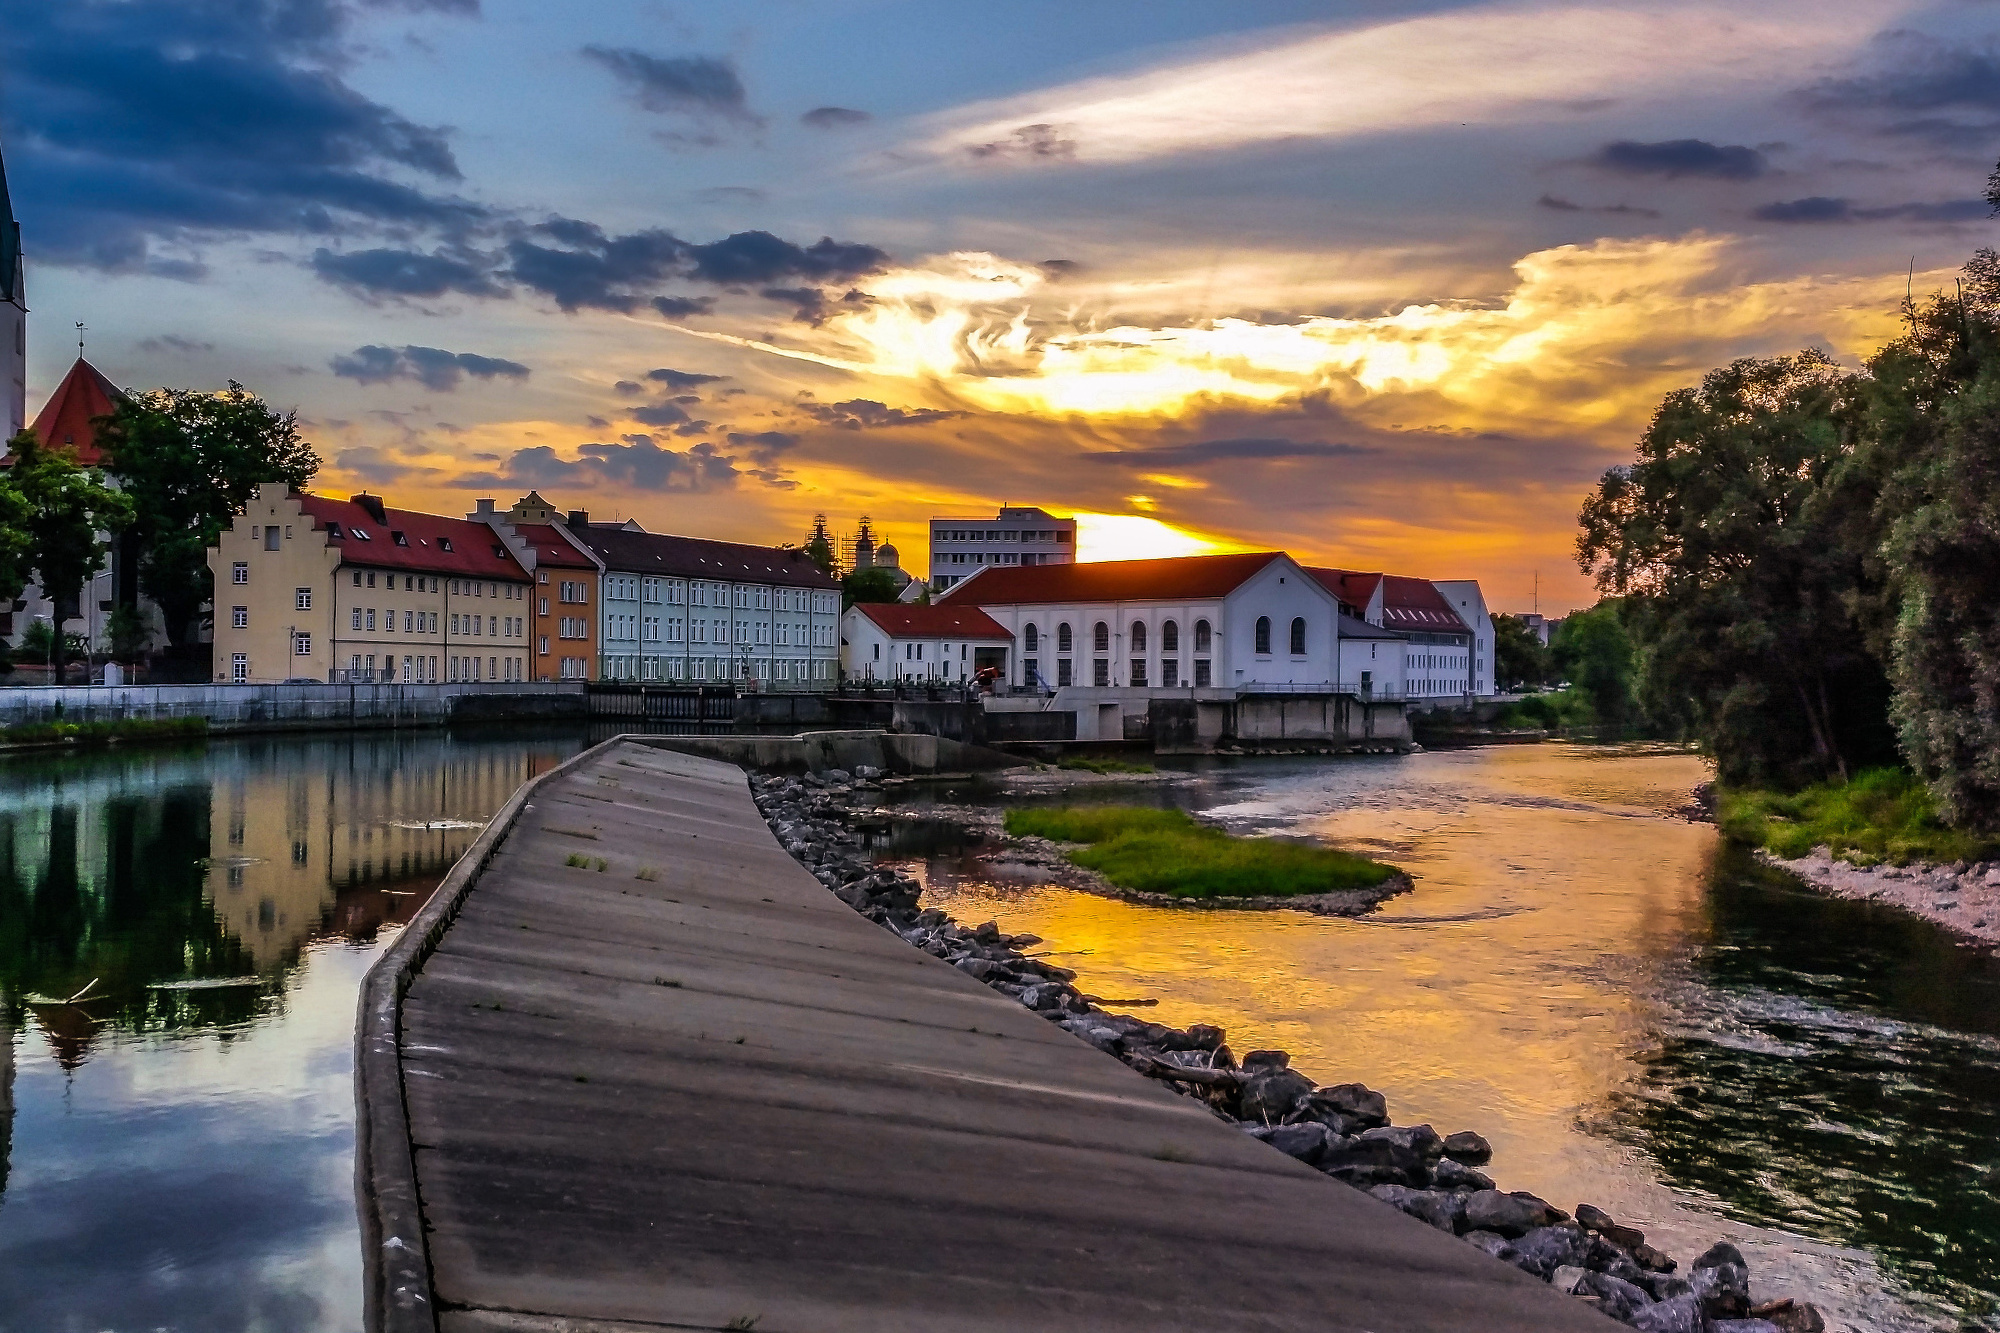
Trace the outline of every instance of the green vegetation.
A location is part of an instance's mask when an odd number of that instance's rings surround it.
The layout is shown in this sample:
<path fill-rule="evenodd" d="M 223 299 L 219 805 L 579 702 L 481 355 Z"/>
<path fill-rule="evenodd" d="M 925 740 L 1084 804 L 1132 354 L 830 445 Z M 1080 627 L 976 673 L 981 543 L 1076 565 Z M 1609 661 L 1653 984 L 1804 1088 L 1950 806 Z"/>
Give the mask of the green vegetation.
<path fill-rule="evenodd" d="M 1540 728 L 1552 731 L 1576 728 L 1588 728 L 1598 725 L 1598 716 L 1589 699 L 1575 689 L 1530 695 L 1504 707 L 1496 717 L 1496 726 L 1513 729 Z"/>
<path fill-rule="evenodd" d="M 1863 866 L 1886 861 L 1900 865 L 1913 860 L 1944 862 L 1985 858 L 2000 849 L 1992 839 L 1947 827 L 1938 817 L 1935 802 L 1924 782 L 1896 768 L 1874 768 L 1859 773 L 1850 781 L 1812 785 L 1794 794 L 1724 789 L 1719 795 L 1718 822 L 1726 833 L 1790 860 L 1823 845 L 1836 855 Z"/>
<path fill-rule="evenodd" d="M 1072 863 L 1096 871 L 1123 888 L 1195 898 L 1301 895 L 1376 887 L 1395 873 L 1392 867 L 1345 852 L 1270 839 L 1238 837 L 1199 823 L 1182 811 L 1128 806 L 1074 806 L 1009 810 L 1006 816 L 1006 832 L 1088 845 L 1068 854 Z"/>
<path fill-rule="evenodd" d="M 1496 682 L 1500 690 L 1512 692 L 1541 687 L 1552 680 L 1554 666 L 1549 649 L 1521 617 L 1500 613 L 1492 616 L 1494 628 L 1494 662 Z"/>
<path fill-rule="evenodd" d="M 901 587 L 894 573 L 885 567 L 876 566 L 851 571 L 841 577 L 844 610 L 858 603 L 893 603 L 898 601 Z"/>
<path fill-rule="evenodd" d="M 117 721 L 74 723 L 29 723 L 0 728 L 0 745 L 31 745 L 63 742 L 83 746 L 107 745 L 122 741 L 196 739 L 206 737 L 207 719 L 198 717 L 174 719 L 130 719 Z"/>
<path fill-rule="evenodd" d="M 1062 759 L 1057 765 L 1058 769 L 1085 771 L 1101 774 L 1153 773 L 1157 770 L 1151 763 L 1134 763 L 1111 758 L 1092 758 L 1080 756 Z"/>

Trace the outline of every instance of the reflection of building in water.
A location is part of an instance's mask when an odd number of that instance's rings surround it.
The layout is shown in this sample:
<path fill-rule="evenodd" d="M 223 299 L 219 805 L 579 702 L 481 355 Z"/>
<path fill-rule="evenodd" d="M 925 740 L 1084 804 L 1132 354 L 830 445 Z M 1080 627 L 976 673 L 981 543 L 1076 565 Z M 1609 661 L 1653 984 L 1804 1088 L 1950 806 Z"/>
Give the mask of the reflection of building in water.
<path fill-rule="evenodd" d="M 4 1199 L 11 1161 L 11 1139 L 14 1120 L 14 1087 L 16 1060 L 15 1046 L 16 1032 L 13 997 L 0 992 L 0 1200 Z"/>
<path fill-rule="evenodd" d="M 216 774 L 207 893 L 221 926 L 242 943 L 259 971 L 283 964 L 309 939 L 325 933 L 367 939 L 382 922 L 405 920 L 484 827 L 484 821 L 520 784 L 557 759 L 522 746 L 458 745 L 434 735 L 363 737 L 311 746 L 304 756 L 298 741 L 243 746 L 234 764 Z"/>

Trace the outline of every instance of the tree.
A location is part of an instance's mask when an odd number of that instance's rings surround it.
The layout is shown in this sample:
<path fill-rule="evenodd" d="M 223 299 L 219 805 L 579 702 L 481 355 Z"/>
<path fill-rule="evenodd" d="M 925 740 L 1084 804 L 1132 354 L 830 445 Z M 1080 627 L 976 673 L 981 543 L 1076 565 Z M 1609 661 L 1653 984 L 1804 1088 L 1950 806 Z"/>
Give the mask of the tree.
<path fill-rule="evenodd" d="M 260 483 L 278 481 L 302 488 L 317 471 L 321 460 L 298 433 L 295 413 L 279 414 L 233 380 L 225 392 L 209 393 L 165 388 L 126 397 L 103 423 L 99 437 L 136 512 L 130 535 L 138 556 L 141 586 L 162 610 L 170 643 L 187 643 L 203 606 L 214 597 L 206 552 L 247 505 Z"/>
<path fill-rule="evenodd" d="M 5 481 L 20 501 L 20 531 L 26 540 L 25 563 L 55 608 L 52 632 L 79 616 L 83 585 L 103 567 L 112 536 L 124 530 L 132 522 L 133 506 L 129 498 L 106 486 L 99 472 L 79 467 L 68 452 L 44 448 L 32 431 L 24 431 L 10 443 L 14 461 Z"/>
<path fill-rule="evenodd" d="M 142 613 L 135 606 L 119 605 L 113 608 L 106 620 L 104 638 L 99 649 L 105 656 L 115 661 L 128 662 L 136 660 L 144 653 L 151 632 Z"/>
<path fill-rule="evenodd" d="M 1505 691 L 1539 687 L 1549 680 L 1551 662 L 1549 649 L 1521 617 L 1502 613 L 1492 617 L 1495 632 L 1494 653 L 1496 684 Z"/>
<path fill-rule="evenodd" d="M 1570 683 L 1570 687 L 1589 701 L 1599 723 L 1620 727 L 1634 720 L 1634 651 L 1632 642 L 1621 622 L 1618 603 L 1608 600 L 1587 611 L 1574 612 L 1564 620 L 1549 649 L 1559 671 Z"/>
<path fill-rule="evenodd" d="M 1642 694 L 1668 713 L 1683 716 L 1711 749 L 1725 783 L 1786 785 L 1829 778 L 1894 758 L 1886 675 L 1867 645 L 1857 611 L 1878 583 L 1863 548 L 1852 537 L 1870 521 L 1853 488 L 1828 484 L 1852 462 L 1851 436 L 1865 386 L 1821 353 L 1809 350 L 1789 357 L 1742 360 L 1709 373 L 1699 387 L 1668 394 L 1639 443 L 1637 463 L 1609 471 L 1581 509 L 1577 559 L 1605 593 L 1624 598 L 1622 624 L 1639 646 Z"/>
<path fill-rule="evenodd" d="M 889 569 L 878 566 L 851 571 L 841 578 L 844 610 L 858 603 L 882 603 L 898 601 L 901 588 L 897 576 Z"/>

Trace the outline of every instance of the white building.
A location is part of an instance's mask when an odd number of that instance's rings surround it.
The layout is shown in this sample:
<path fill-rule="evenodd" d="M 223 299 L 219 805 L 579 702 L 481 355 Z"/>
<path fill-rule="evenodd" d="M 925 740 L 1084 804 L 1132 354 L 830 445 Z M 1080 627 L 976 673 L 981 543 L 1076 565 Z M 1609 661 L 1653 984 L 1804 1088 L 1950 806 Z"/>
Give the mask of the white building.
<path fill-rule="evenodd" d="M 849 608 L 841 617 L 841 664 L 845 680 L 858 683 L 912 681 L 963 683 L 972 681 L 983 670 L 991 668 L 1005 677 L 1015 637 L 977 606 L 961 606 L 863 603 Z"/>
<path fill-rule="evenodd" d="M 984 568 L 1065 565 L 1075 561 L 1077 523 L 1074 518 L 1058 518 L 1037 507 L 1002 507 L 995 518 L 937 516 L 930 521 L 929 583 L 934 594 L 954 587 Z"/>
<path fill-rule="evenodd" d="M 832 689 L 836 683 L 839 661 L 840 594 L 838 585 L 811 563 L 803 551 L 651 533 L 634 522 L 594 523 L 580 510 L 557 522 L 603 564 L 599 617 L 599 680 L 730 682 L 768 689 Z"/>
<path fill-rule="evenodd" d="M 1345 612 L 1379 628 L 1394 632 L 1405 642 L 1403 676 L 1406 697 L 1414 701 L 1442 701 L 1493 694 L 1492 625 L 1475 581 L 1437 583 L 1417 578 L 1316 567 L 1313 574 L 1340 599 Z"/>
<path fill-rule="evenodd" d="M 1494 626 L 1477 580 L 1433 581 L 1433 586 L 1451 605 L 1472 635 L 1469 677 L 1471 692 L 1480 698 L 1495 694 Z"/>

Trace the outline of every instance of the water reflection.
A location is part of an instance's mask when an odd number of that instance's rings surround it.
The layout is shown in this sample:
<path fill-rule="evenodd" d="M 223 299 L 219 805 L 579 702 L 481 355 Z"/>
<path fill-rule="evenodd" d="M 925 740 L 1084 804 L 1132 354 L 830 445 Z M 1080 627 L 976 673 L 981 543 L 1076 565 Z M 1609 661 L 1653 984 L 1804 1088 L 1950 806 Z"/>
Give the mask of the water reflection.
<path fill-rule="evenodd" d="M 1590 1200 L 1632 1217 L 1683 1256 L 1727 1235 L 1751 1253 L 1754 1271 L 1774 1288 L 1828 1294 L 1837 1320 L 1862 1329 L 1949 1326 L 1988 1318 L 2000 1289 L 2000 1096 L 2000 978 L 1991 962 L 1911 919 L 1810 894 L 1717 847 L 1713 830 L 1674 817 L 1704 770 L 1687 754 L 1538 746 L 1367 760 L 1202 765 L 1193 785 L 1094 792 L 1093 798 L 1169 801 L 1212 813 L 1239 830 L 1308 834 L 1393 856 L 1420 885 L 1370 918 L 1346 923 L 1291 913 L 1193 912 L 1136 907 L 1033 882 L 941 845 L 934 825 L 884 855 L 910 861 L 928 880 L 927 897 L 960 917 L 1038 933 L 1097 994 L 1158 997 L 1160 1022 L 1222 1021 L 1237 1047 L 1284 1046 L 1303 1068 L 1334 1078 L 1359 1077 L 1386 1091 L 1398 1120 L 1488 1133 L 1502 1180 L 1569 1205 Z"/>
<path fill-rule="evenodd" d="M 576 750 L 581 736 L 416 734 L 215 743 L 205 748 L 13 761 L 0 769 L 0 1112 L 0 1264 L 0 1329 L 353 1329 L 359 1326 L 359 1252 L 352 1200 L 351 1034 L 356 989 L 385 929 L 404 922 L 519 783 Z"/>

